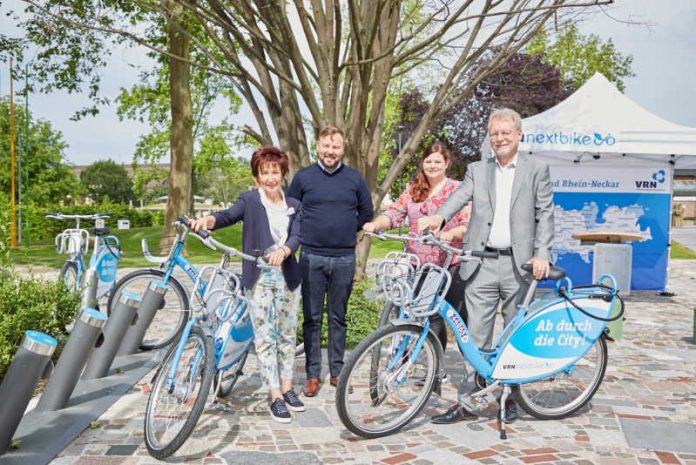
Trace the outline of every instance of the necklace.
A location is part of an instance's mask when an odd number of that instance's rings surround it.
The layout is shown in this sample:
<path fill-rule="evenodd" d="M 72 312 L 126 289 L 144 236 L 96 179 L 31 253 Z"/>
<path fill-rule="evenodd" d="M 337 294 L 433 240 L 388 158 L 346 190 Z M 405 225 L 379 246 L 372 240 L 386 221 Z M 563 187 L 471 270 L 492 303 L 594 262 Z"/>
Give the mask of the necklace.
<path fill-rule="evenodd" d="M 447 178 L 443 177 L 436 185 L 432 187 L 428 195 L 428 198 L 432 198 L 434 196 L 440 191 L 444 184 Z"/>

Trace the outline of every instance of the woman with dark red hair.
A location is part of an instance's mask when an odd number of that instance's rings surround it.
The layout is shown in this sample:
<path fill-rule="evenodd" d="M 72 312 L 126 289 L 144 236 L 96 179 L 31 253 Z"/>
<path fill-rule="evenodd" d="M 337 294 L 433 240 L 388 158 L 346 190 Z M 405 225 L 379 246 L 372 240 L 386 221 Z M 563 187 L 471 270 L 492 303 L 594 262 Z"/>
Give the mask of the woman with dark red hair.
<path fill-rule="evenodd" d="M 364 224 L 363 229 L 366 233 L 378 230 L 387 230 L 396 228 L 408 217 L 409 233 L 418 234 L 418 219 L 422 217 L 432 215 L 447 199 L 460 183 L 446 176 L 451 160 L 451 153 L 443 143 L 436 142 L 425 149 L 422 155 L 420 166 L 414 178 L 393 205 L 389 206 L 385 211 L 371 222 Z M 468 205 L 446 224 L 439 238 L 451 241 L 451 245 L 459 248 L 463 247 L 463 238 L 466 232 L 472 206 Z M 443 265 L 446 257 L 445 252 L 438 247 L 411 241 L 408 245 L 408 251 L 418 256 L 421 263 L 433 263 L 437 265 Z M 459 272 L 452 271 L 453 282 L 446 299 L 465 318 L 463 283 L 458 281 Z M 432 330 L 437 335 L 443 349 L 447 346 L 447 334 L 444 322 L 437 314 L 431 317 Z"/>
<path fill-rule="evenodd" d="M 210 230 L 219 229 L 243 221 L 242 237 L 243 251 L 248 254 L 253 254 L 255 250 L 265 251 L 267 260 L 272 267 L 259 269 L 254 262 L 244 261 L 242 267 L 242 284 L 252 303 L 250 312 L 255 334 L 254 343 L 260 366 L 261 377 L 270 394 L 270 411 L 274 420 L 288 424 L 292 419 L 289 411 L 304 411 L 304 406 L 293 389 L 292 381 L 294 372 L 295 338 L 299 305 L 299 288 L 302 279 L 299 265 L 294 255 L 300 243 L 300 218 L 301 202 L 292 198 L 286 198 L 281 188 L 283 179 L 288 173 L 288 156 L 276 147 L 262 147 L 254 152 L 251 159 L 251 169 L 258 188 L 241 194 L 237 202 L 228 209 L 193 221 L 192 226 L 196 232 L 202 227 Z"/>

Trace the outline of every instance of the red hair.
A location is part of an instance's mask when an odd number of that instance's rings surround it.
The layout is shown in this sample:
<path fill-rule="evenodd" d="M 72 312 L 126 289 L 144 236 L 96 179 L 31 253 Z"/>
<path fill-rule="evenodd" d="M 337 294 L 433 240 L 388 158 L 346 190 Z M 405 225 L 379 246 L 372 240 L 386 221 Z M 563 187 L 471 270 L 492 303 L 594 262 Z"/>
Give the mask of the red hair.
<path fill-rule="evenodd" d="M 263 166 L 275 164 L 278 164 L 281 170 L 282 176 L 286 176 L 289 171 L 289 159 L 286 153 L 278 148 L 270 146 L 263 146 L 256 150 L 253 154 L 250 161 L 252 174 L 257 179 Z"/>
<path fill-rule="evenodd" d="M 431 187 L 425 175 L 423 168 L 423 161 L 428 157 L 434 153 L 441 153 L 446 163 L 451 159 L 451 154 L 448 148 L 441 142 L 435 142 L 425 149 L 421 157 L 421 163 L 413 181 L 410 184 L 410 194 L 413 201 L 417 203 L 425 201 L 430 193 Z"/>

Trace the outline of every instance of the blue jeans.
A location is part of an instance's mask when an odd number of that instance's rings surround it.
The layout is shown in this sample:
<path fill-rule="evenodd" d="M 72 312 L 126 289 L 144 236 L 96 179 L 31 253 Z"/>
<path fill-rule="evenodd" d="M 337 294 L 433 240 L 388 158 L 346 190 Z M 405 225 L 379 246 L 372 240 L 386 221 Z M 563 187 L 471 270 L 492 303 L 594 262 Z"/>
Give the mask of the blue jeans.
<path fill-rule="evenodd" d="M 352 285 L 355 269 L 355 254 L 333 257 L 317 255 L 302 251 L 300 258 L 300 265 L 303 279 L 302 286 L 303 312 L 304 319 L 303 326 L 307 378 L 321 378 L 321 338 L 323 307 L 326 298 L 328 321 L 328 348 L 329 368 L 331 376 L 339 376 L 344 363 L 343 359 L 345 350 L 346 328 L 346 313 L 347 305 L 352 289 Z"/>

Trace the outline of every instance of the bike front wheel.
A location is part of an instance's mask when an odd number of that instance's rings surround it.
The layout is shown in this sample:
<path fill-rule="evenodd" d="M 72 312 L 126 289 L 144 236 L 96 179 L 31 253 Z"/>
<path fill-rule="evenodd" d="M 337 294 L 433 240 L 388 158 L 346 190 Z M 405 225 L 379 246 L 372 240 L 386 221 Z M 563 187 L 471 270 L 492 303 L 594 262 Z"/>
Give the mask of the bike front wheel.
<path fill-rule="evenodd" d="M 521 384 L 516 391 L 517 401 L 524 410 L 534 417 L 540 419 L 560 419 L 568 416 L 576 412 L 589 402 L 600 386 L 606 369 L 608 357 L 607 348 L 604 336 L 600 336 L 586 354 L 567 369 L 545 379 L 536 382 Z"/>
<path fill-rule="evenodd" d="M 187 293 L 183 285 L 175 277 L 170 276 L 162 304 L 156 313 L 145 334 L 140 347 L 143 350 L 151 350 L 166 347 L 179 337 L 190 317 L 189 301 Z M 109 315 L 123 292 L 126 291 L 143 297 L 152 280 L 162 281 L 165 275 L 163 271 L 152 269 L 138 270 L 128 274 L 118 281 L 110 295 L 106 313 Z"/>
<path fill-rule="evenodd" d="M 201 328 L 194 326 L 186 341 L 181 356 L 176 358 L 177 345 L 173 345 L 168 352 L 155 379 L 145 412 L 144 435 L 146 446 L 151 456 L 159 460 L 164 460 L 176 452 L 185 442 L 193 430 L 204 408 L 214 378 L 214 357 L 212 339 L 206 336 Z M 175 366 L 174 377 L 170 380 L 173 365 Z"/>
<path fill-rule="evenodd" d="M 366 438 L 376 438 L 394 433 L 410 422 L 422 409 L 429 398 L 435 381 L 439 363 L 435 337 L 428 333 L 422 345 L 417 344 L 424 329 L 416 324 L 394 326 L 388 325 L 372 333 L 353 350 L 343 369 L 336 392 L 336 404 L 339 417 L 345 426 L 353 433 Z"/>
<path fill-rule="evenodd" d="M 378 323 L 378 327 L 383 327 L 392 320 L 399 318 L 400 313 L 400 309 L 398 306 L 387 300 L 380 314 L 379 322 Z"/>
<path fill-rule="evenodd" d="M 59 273 L 58 281 L 64 283 L 67 290 L 72 291 L 76 291 L 79 289 L 78 268 L 77 264 L 75 262 L 68 260 L 63 265 Z"/>
<path fill-rule="evenodd" d="M 250 350 L 246 350 L 235 363 L 226 370 L 218 374 L 214 380 L 214 386 L 217 390 L 218 397 L 226 398 L 231 392 L 239 378 L 243 373 L 242 371 Z M 221 386 L 217 389 L 218 382 Z"/>

